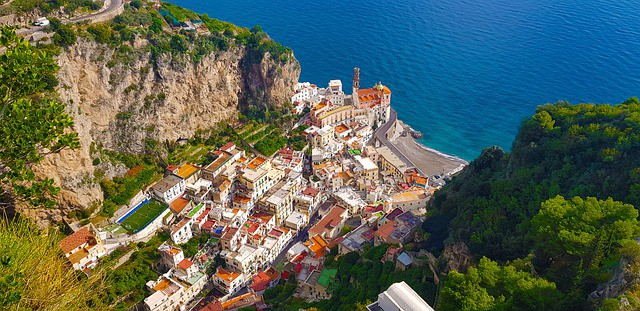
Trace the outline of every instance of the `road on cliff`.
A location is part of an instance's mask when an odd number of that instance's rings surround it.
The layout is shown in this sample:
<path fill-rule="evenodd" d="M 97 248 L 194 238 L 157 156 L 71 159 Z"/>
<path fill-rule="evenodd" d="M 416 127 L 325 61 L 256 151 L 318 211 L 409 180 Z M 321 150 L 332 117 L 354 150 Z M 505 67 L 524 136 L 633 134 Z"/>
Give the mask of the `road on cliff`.
<path fill-rule="evenodd" d="M 93 23 L 93 21 L 98 20 L 105 16 L 109 15 L 121 8 L 124 4 L 123 0 L 105 0 L 109 2 L 109 4 L 104 10 L 94 13 L 86 15 L 79 16 L 69 19 L 61 21 L 63 24 L 76 23 L 85 21 L 89 21 L 89 23 Z M 28 36 L 36 32 L 39 32 L 43 30 L 43 27 L 39 26 L 30 26 L 32 27 L 17 29 L 16 34 L 20 36 Z"/>

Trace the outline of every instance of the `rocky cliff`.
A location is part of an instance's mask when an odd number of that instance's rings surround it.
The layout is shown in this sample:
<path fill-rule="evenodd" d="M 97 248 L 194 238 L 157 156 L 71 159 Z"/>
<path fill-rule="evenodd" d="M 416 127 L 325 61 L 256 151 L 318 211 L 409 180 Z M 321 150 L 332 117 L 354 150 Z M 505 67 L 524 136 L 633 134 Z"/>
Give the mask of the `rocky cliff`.
<path fill-rule="evenodd" d="M 108 46 L 84 40 L 61 52 L 57 59 L 60 66 L 58 77 L 60 82 L 58 93 L 67 104 L 70 112 L 75 117 L 75 129 L 78 133 L 82 146 L 80 150 L 68 151 L 46 158 L 36 170 L 39 174 L 53 178 L 62 189 L 60 199 L 63 209 L 85 208 L 102 201 L 102 192 L 93 175 L 95 169 L 92 164 L 91 145 L 123 152 L 141 153 L 145 151 L 145 144 L 150 141 L 172 141 L 193 136 L 196 131 L 210 128 L 220 121 L 236 119 L 240 107 L 257 104 L 275 106 L 287 102 L 300 73 L 300 66 L 293 56 L 286 62 L 275 61 L 267 54 L 258 62 L 247 57 L 247 49 L 243 46 L 233 46 L 226 51 L 209 54 L 196 63 L 186 54 L 167 53 L 153 54 L 146 40 L 139 40 L 124 53 Z M 57 213 L 53 211 L 39 211 L 38 218 L 42 218 L 44 213 Z"/>

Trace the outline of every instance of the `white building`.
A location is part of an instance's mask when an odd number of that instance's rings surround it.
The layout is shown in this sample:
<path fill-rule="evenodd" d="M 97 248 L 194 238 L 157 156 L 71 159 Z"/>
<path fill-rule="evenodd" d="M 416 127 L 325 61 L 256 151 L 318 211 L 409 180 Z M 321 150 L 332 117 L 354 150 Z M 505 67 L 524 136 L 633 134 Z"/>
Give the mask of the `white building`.
<path fill-rule="evenodd" d="M 377 301 L 367 306 L 367 310 L 374 311 L 434 311 L 434 309 L 430 306 L 410 287 L 403 281 L 401 282 L 392 284 L 389 289 L 379 294 Z"/>
<path fill-rule="evenodd" d="M 144 299 L 145 307 L 149 310 L 153 311 L 158 310 L 177 310 L 186 305 L 199 293 L 207 282 L 207 277 L 204 273 L 197 271 L 183 280 L 172 276 L 173 270 L 161 276 L 155 281 L 151 281 L 147 282 L 147 286 L 152 294 L 148 297 Z"/>
<path fill-rule="evenodd" d="M 245 282 L 245 278 L 244 274 L 232 271 L 228 271 L 221 267 L 218 267 L 216 272 L 213 278 L 213 284 L 225 293 L 229 294 L 233 294 L 237 292 L 243 286 Z"/>
<path fill-rule="evenodd" d="M 177 244 L 183 244 L 189 241 L 193 236 L 191 228 L 191 218 L 183 218 L 178 224 L 173 226 L 171 232 L 171 237 L 173 242 Z"/>
<path fill-rule="evenodd" d="M 297 231 L 298 231 L 308 223 L 308 220 L 307 215 L 296 211 L 294 211 L 289 215 L 285 221 L 285 226 L 286 226 Z"/>
<path fill-rule="evenodd" d="M 403 212 L 411 211 L 418 215 L 423 215 L 426 211 L 426 207 L 428 199 L 427 190 L 423 188 L 419 188 L 415 187 L 410 190 L 398 193 L 393 195 L 389 203 L 390 207 L 386 210 L 392 210 L 396 208 L 400 208 Z"/>
<path fill-rule="evenodd" d="M 173 175 L 169 175 L 164 178 L 151 187 L 152 193 L 157 197 L 167 203 L 169 203 L 178 197 L 182 195 L 185 191 L 185 180 L 177 176 Z"/>
<path fill-rule="evenodd" d="M 294 106 L 298 103 L 303 104 L 303 102 L 308 100 L 318 95 L 318 90 L 317 86 L 312 84 L 308 82 L 299 82 L 294 88 L 294 94 L 291 98 L 291 102 Z M 301 111 L 297 111 L 295 112 L 300 113 Z"/>
<path fill-rule="evenodd" d="M 264 250 L 260 248 L 246 244 L 239 247 L 238 252 L 231 252 L 226 255 L 225 258 L 228 268 L 243 273 L 247 276 L 250 276 L 259 271 L 262 267 L 264 261 L 263 256 Z"/>
<path fill-rule="evenodd" d="M 346 207 L 350 215 L 358 215 L 367 204 L 357 193 L 350 188 L 342 188 L 334 193 L 334 196 L 341 206 Z"/>
<path fill-rule="evenodd" d="M 59 246 L 72 265 L 75 270 L 80 270 L 82 271 L 88 268 L 93 268 L 97 262 L 98 258 L 106 255 L 106 250 L 95 228 L 92 224 L 88 225 L 80 228 L 80 229 L 59 242 Z"/>
<path fill-rule="evenodd" d="M 332 103 L 337 106 L 341 106 L 344 105 L 344 101 L 345 95 L 342 89 L 342 84 L 341 80 L 330 80 L 329 82 L 329 86 L 327 90 L 326 95 L 327 99 Z"/>

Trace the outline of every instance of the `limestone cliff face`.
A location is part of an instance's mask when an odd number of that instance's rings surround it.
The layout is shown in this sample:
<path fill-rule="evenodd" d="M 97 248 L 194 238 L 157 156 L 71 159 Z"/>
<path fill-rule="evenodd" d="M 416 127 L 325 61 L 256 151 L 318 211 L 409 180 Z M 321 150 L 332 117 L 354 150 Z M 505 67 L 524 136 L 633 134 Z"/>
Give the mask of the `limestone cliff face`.
<path fill-rule="evenodd" d="M 287 102 L 300 73 L 300 66 L 294 58 L 284 63 L 273 60 L 266 54 L 259 63 L 250 63 L 245 47 L 235 46 L 224 52 L 217 52 L 203 57 L 196 65 L 187 54 L 177 54 L 167 53 L 153 56 L 146 40 L 138 40 L 133 47 L 134 52 L 119 55 L 113 48 L 93 42 L 82 41 L 62 52 L 57 59 L 60 66 L 58 77 L 60 82 L 58 91 L 62 99 L 68 103 L 68 109 L 75 119 L 75 129 L 78 133 L 83 148 L 48 157 L 36 170 L 42 175 L 54 178 L 62 188 L 61 205 L 68 208 L 84 208 L 102 201 L 102 192 L 93 177 L 94 169 L 90 153 L 90 145 L 123 152 L 141 153 L 145 151 L 145 144 L 150 141 L 172 141 L 193 136 L 196 131 L 210 128 L 220 121 L 236 119 L 239 108 L 254 104 L 277 105 Z"/>

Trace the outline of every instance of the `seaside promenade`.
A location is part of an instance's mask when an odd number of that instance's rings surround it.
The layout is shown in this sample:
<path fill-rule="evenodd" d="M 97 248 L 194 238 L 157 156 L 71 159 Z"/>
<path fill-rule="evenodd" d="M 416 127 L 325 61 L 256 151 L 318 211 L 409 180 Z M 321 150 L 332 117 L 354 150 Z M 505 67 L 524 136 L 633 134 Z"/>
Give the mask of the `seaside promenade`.
<path fill-rule="evenodd" d="M 434 150 L 430 150 L 416 141 L 409 135 L 399 137 L 391 142 L 388 138 L 388 132 L 395 127 L 398 120 L 396 111 L 391 107 L 389 121 L 384 124 L 377 129 L 374 136 L 377 141 L 381 144 L 388 147 L 397 157 L 408 165 L 414 167 L 421 173 L 426 176 L 432 176 L 437 175 L 444 176 L 453 174 L 461 170 L 468 162 L 456 157 L 443 154 Z"/>

